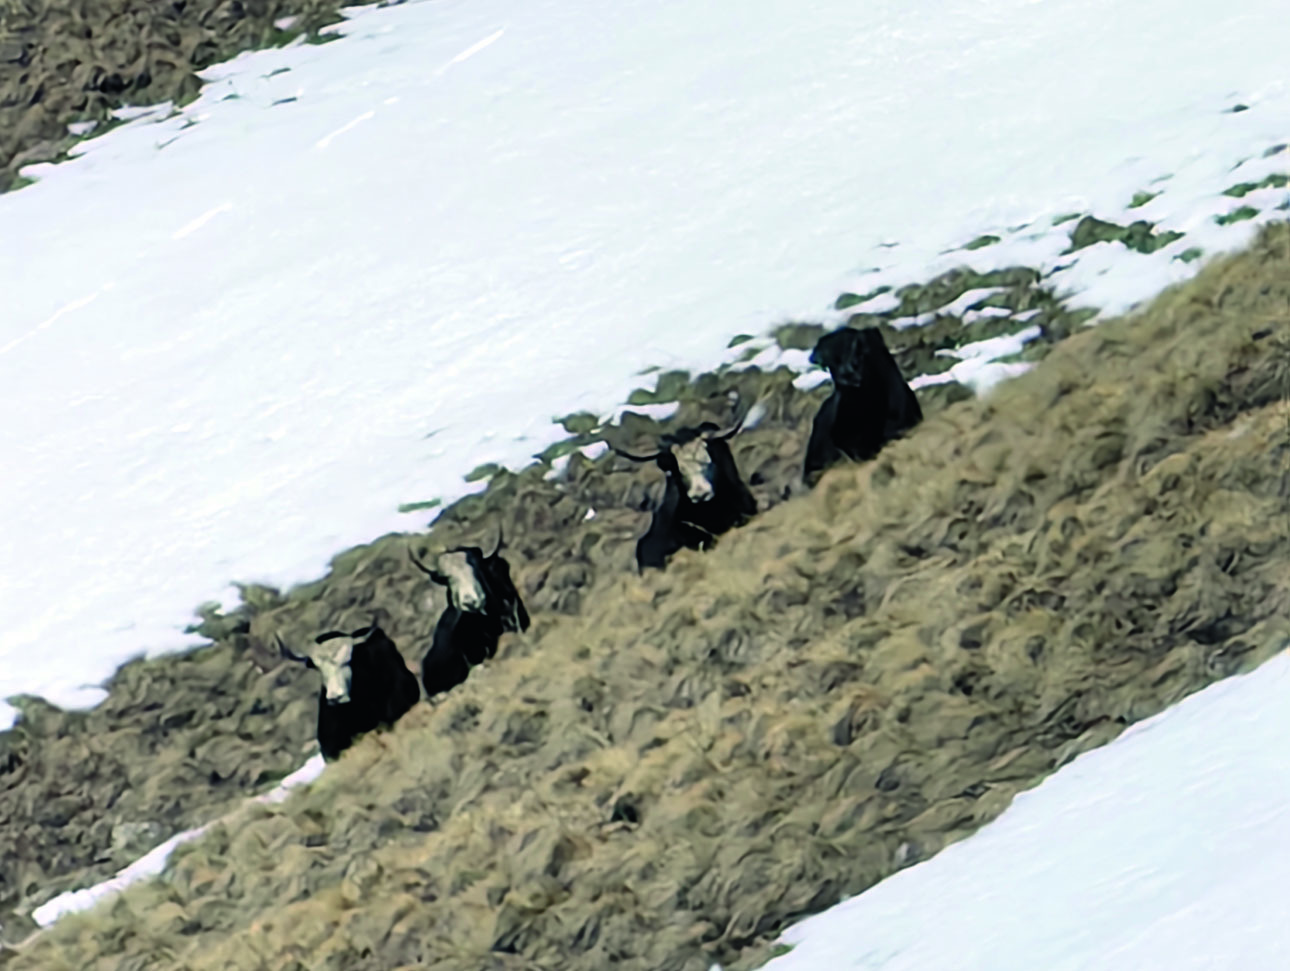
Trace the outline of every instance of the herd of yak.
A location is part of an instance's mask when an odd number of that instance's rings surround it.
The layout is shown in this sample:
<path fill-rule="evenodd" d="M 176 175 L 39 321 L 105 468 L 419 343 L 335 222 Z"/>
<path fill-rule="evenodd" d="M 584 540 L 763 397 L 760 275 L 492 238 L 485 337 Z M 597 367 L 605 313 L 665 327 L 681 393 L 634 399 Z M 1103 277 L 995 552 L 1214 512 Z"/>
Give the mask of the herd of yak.
<path fill-rule="evenodd" d="M 465 681 L 471 668 L 494 656 L 502 633 L 527 631 L 530 619 L 513 581 L 499 535 L 497 548 L 487 557 L 478 546 L 456 547 L 438 555 L 432 568 L 408 551 L 413 564 L 447 592 L 448 603 L 436 625 L 431 646 L 422 663 L 420 686 L 391 638 L 375 623 L 350 632 L 329 631 L 319 635 L 306 655 L 294 653 L 278 638 L 282 655 L 320 671 L 323 683 L 319 693 L 317 735 L 323 757 L 332 761 L 361 734 L 393 724 L 421 699 L 421 686 L 431 700 Z M 814 419 L 803 470 L 803 480 L 810 486 L 826 468 L 842 460 L 868 461 L 887 443 L 922 421 L 921 407 L 876 328 L 843 328 L 820 337 L 810 361 L 829 369 L 835 388 Z M 646 533 L 639 539 L 635 553 L 639 569 L 660 568 L 680 549 L 708 550 L 720 535 L 748 521 L 757 511 L 755 500 L 739 473 L 728 442 L 741 428 L 748 412 L 724 432 L 710 421 L 663 436 L 658 452 L 645 456 L 614 450 L 633 461 L 655 461 L 665 474 L 664 489 Z"/>

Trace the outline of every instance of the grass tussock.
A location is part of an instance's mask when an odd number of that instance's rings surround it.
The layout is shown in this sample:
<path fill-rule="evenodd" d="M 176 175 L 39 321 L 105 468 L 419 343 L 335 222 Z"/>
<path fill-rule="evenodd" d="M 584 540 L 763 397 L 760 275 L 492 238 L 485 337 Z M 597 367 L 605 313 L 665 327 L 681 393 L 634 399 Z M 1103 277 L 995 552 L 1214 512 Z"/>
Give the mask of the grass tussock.
<path fill-rule="evenodd" d="M 647 451 L 662 433 L 707 419 L 722 423 L 756 399 L 765 404 L 765 418 L 735 439 L 735 455 L 763 510 L 799 491 L 802 458 L 812 416 L 829 389 L 797 390 L 789 367 L 763 368 L 723 367 L 698 375 L 661 373 L 647 400 L 676 402 L 676 415 L 660 421 L 631 410 L 609 425 L 587 412 L 559 419 L 571 437 L 550 447 L 539 462 L 517 472 L 492 470 L 485 490 L 446 505 L 429 535 L 393 534 L 338 554 L 324 577 L 284 592 L 254 584 L 241 586 L 243 605 L 225 615 L 212 603 L 199 608 L 194 630 L 212 639 L 211 647 L 128 663 L 107 682 L 108 698 L 89 712 L 65 711 L 31 697 L 20 702 L 23 717 L 13 731 L 0 732 L 0 844 L 16 848 L 0 856 L 0 924 L 9 940 L 27 936 L 31 909 L 64 891 L 93 885 L 178 831 L 209 822 L 298 766 L 313 749 L 315 684 L 296 667 L 284 667 L 270 646 L 275 633 L 300 644 L 326 628 L 362 625 L 374 613 L 416 663 L 444 601 L 407 562 L 408 540 L 440 548 L 470 541 L 491 549 L 500 527 L 528 607 L 537 614 L 576 615 L 602 578 L 631 570 L 633 542 L 645 526 L 660 472 L 605 454 L 590 460 L 576 449 L 607 441 Z M 1038 324 L 1043 334 L 1026 346 L 1037 357 L 1078 327 L 1088 312 L 1065 308 L 1033 270 L 1016 267 L 984 274 L 960 268 L 898 291 L 900 306 L 888 314 L 854 314 L 853 326 L 879 325 L 905 375 L 947 368 L 946 350 L 983 337 Z M 969 289 L 993 288 L 978 302 L 1026 316 L 1026 323 L 1000 315 L 975 321 L 946 312 L 919 327 L 895 327 L 891 315 L 943 307 Z M 918 392 L 927 415 L 972 392 L 952 381 Z M 810 348 L 824 328 L 800 323 L 781 327 L 775 336 L 783 348 Z M 560 477 L 547 477 L 558 455 L 569 461 Z"/>
<path fill-rule="evenodd" d="M 831 471 L 813 493 L 781 503 L 705 555 L 680 554 L 666 574 L 600 573 L 574 616 L 547 612 L 442 704 L 417 708 L 392 733 L 366 738 L 309 790 L 278 806 L 254 806 L 177 853 L 167 876 L 56 926 L 12 957 L 12 969 L 347 969 L 685 969 L 752 966 L 785 924 L 857 892 L 978 828 L 1056 767 L 1212 681 L 1256 665 L 1284 646 L 1290 621 L 1290 228 L 1271 226 L 1252 248 L 1159 297 L 1144 314 L 1079 333 L 1056 347 L 1037 369 L 980 399 L 946 408 L 870 464 Z M 523 557 L 519 574 L 531 587 L 538 564 Z"/>
<path fill-rule="evenodd" d="M 95 0 L 8 0 L 0 6 L 0 193 L 31 183 L 18 173 L 31 162 L 62 160 L 80 138 L 67 132 L 69 123 L 98 122 L 97 135 L 112 126 L 114 110 L 127 106 L 157 104 L 168 100 L 181 105 L 196 98 L 202 83 L 196 72 L 245 51 L 284 44 L 301 34 L 314 42 L 335 38 L 318 33 L 322 27 L 341 21 L 340 5 L 332 0 Z"/>

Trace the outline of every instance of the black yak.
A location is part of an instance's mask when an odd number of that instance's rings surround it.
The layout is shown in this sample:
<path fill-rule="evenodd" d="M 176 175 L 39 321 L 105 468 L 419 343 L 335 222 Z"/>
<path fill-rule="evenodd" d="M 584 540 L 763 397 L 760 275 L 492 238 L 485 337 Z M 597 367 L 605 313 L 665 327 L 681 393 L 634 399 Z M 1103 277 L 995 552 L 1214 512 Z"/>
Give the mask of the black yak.
<path fill-rule="evenodd" d="M 803 478 L 808 486 L 813 486 L 824 470 L 844 458 L 864 462 L 876 456 L 885 444 L 909 430 L 922 420 L 921 408 L 914 392 L 906 382 L 877 328 L 868 327 L 861 329 L 843 328 L 826 334 L 819 339 L 810 357 L 811 362 L 826 367 L 832 375 L 834 390 L 815 416 L 805 458 Z"/>
<path fill-rule="evenodd" d="M 756 501 L 741 477 L 728 442 L 742 427 L 751 409 L 730 428 L 723 431 L 713 422 L 704 422 L 696 428 L 686 428 L 662 437 L 660 450 L 650 455 L 637 455 L 615 448 L 616 453 L 637 462 L 654 461 L 665 474 L 664 491 L 654 511 L 649 530 L 637 541 L 636 552 L 638 569 L 664 568 L 668 559 L 682 548 L 705 550 L 714 545 L 717 537 L 746 522 L 757 513 Z"/>
<path fill-rule="evenodd" d="M 391 726 L 420 700 L 420 690 L 415 676 L 388 635 L 374 622 L 353 632 L 329 631 L 315 637 L 315 646 L 303 656 L 290 651 L 279 636 L 277 643 L 282 656 L 319 671 L 323 680 L 318 699 L 317 735 L 323 758 L 332 761 L 360 735 L 378 728 Z"/>
<path fill-rule="evenodd" d="M 422 660 L 422 681 L 428 697 L 435 697 L 466 681 L 470 668 L 494 657 L 499 639 L 504 632 L 523 632 L 529 628 L 530 618 L 511 577 L 508 561 L 500 555 L 503 543 L 499 532 L 497 547 L 491 555 L 485 557 L 481 548 L 473 546 L 457 547 L 440 554 L 433 569 L 425 565 L 409 550 L 409 556 L 415 566 L 436 583 L 447 588 L 448 602 L 435 627 L 431 648 Z"/>

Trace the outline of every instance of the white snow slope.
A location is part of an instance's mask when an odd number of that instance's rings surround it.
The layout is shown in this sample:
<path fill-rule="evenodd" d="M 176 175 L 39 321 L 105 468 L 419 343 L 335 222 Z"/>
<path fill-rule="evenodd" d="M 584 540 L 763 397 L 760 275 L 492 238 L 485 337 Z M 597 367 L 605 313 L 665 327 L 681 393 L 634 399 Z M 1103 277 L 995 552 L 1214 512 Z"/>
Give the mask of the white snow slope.
<path fill-rule="evenodd" d="M 155 847 L 145 855 L 119 871 L 115 876 L 93 886 L 63 893 L 31 911 L 32 919 L 43 928 L 53 923 L 66 914 L 85 910 L 114 895 L 132 884 L 161 873 L 173 850 L 179 846 L 203 834 L 213 823 L 179 833 Z M 321 754 L 316 754 L 295 771 L 282 779 L 275 787 L 247 801 L 253 802 L 282 803 L 294 788 L 307 785 L 317 778 L 326 766 Z"/>
<path fill-rule="evenodd" d="M 764 971 L 1252 971 L 1281 971 L 1290 965 L 1290 924 L 1285 915 L 1285 884 L 1290 865 L 1290 653 L 1283 652 L 1254 673 L 1219 682 L 1133 727 L 1105 747 L 1083 754 L 1038 787 L 1019 795 L 1004 814 L 971 837 L 786 931 L 781 940 L 794 950 L 765 964 Z"/>
<path fill-rule="evenodd" d="M 442 0 L 355 11 L 337 43 L 250 54 L 211 70 L 203 97 L 182 111 L 154 110 L 85 146 L 76 162 L 28 168 L 38 184 L 0 198 L 0 499 L 11 512 L 0 542 L 0 697 L 30 691 L 65 705 L 94 704 L 100 682 L 127 656 L 195 644 L 182 630 L 199 601 L 234 598 L 229 579 L 288 584 L 316 576 L 339 549 L 425 520 L 397 513 L 400 502 L 460 496 L 465 472 L 485 460 L 517 465 L 562 435 L 549 419 L 579 409 L 613 412 L 647 366 L 707 368 L 730 358 L 728 338 L 793 318 L 839 320 L 829 309 L 838 293 L 922 280 L 953 265 L 1041 267 L 1077 301 L 1117 313 L 1197 268 L 1183 253 L 1234 248 L 1288 202 L 1277 186 L 1233 198 L 1224 189 L 1287 170 L 1290 106 L 1283 64 L 1290 28 L 1280 0 L 1241 3 L 1071 0 L 682 4 Z M 1282 747 L 1290 662 L 1281 657 L 1254 675 L 1220 684 L 1072 764 L 977 836 L 786 934 L 798 947 L 771 968 L 1279 969 L 1287 946 L 1274 873 L 1285 873 L 1287 782 Z M 1052 220 L 1074 211 L 1124 223 L 1142 217 L 1186 236 L 1149 257 L 1106 243 L 1063 256 L 1069 226 Z M 174 845 L 199 831 L 170 840 L 103 887 L 53 900 L 36 915 L 43 924 L 157 868 Z M 953 376 L 985 384 L 1018 366 L 988 367 L 1032 333 L 963 348 Z M 756 363 L 806 364 L 769 346 Z M 1247 205 L 1258 215 L 1225 225 L 1215 220 Z M 1002 241 L 970 252 L 960 247 L 986 232 Z M 315 760 L 287 783 L 304 782 L 321 768 Z"/>
<path fill-rule="evenodd" d="M 708 367 L 728 359 L 727 339 L 795 316 L 826 320 L 837 293 L 917 279 L 957 262 L 1063 267 L 1053 280 L 1112 312 L 1195 270 L 1181 251 L 1237 246 L 1287 198 L 1285 189 L 1266 188 L 1237 200 L 1222 190 L 1285 168 L 1287 156 L 1262 153 L 1290 139 L 1290 95 L 1283 77 L 1290 23 L 1282 1 L 926 0 L 922 3 L 756 0 L 736 5 L 659 0 L 606 5 L 585 0 L 442 0 L 355 11 L 338 42 L 244 55 L 211 71 L 203 97 L 181 112 L 153 111 L 93 141 L 71 163 L 28 167 L 37 184 L 0 198 L 0 468 L 0 504 L 10 512 L 0 542 L 0 698 L 27 691 L 67 706 L 95 704 L 100 682 L 126 657 L 196 644 L 183 630 L 201 601 L 237 602 L 229 580 L 289 584 L 318 576 L 338 550 L 426 520 L 397 512 L 400 503 L 462 495 L 464 473 L 485 460 L 517 466 L 563 434 L 549 419 L 578 409 L 612 411 L 650 365 Z M 1069 226 L 1052 229 L 1052 217 L 1067 211 L 1156 220 L 1189 236 L 1147 258 L 1106 243 L 1060 258 Z M 1223 227 L 1213 218 L 1251 202 L 1261 215 Z M 988 231 L 1004 241 L 977 251 L 946 253 Z M 1140 209 L 1126 210 L 1135 191 L 1162 192 Z"/>

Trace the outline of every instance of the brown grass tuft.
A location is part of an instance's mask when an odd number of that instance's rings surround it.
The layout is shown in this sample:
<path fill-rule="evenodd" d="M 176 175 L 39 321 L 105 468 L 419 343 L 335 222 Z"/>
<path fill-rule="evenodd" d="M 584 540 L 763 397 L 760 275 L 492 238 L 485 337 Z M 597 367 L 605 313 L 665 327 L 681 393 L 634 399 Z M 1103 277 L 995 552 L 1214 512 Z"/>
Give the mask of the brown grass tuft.
<path fill-rule="evenodd" d="M 68 918 L 12 959 L 13 969 L 372 969 L 634 968 L 673 971 L 749 966 L 779 930 L 972 832 L 1054 768 L 1213 680 L 1253 667 L 1285 645 L 1290 597 L 1290 227 L 1272 226 L 1252 247 L 1164 294 L 1143 314 L 1076 334 L 1035 370 L 985 398 L 948 407 L 866 466 L 832 470 L 813 493 L 778 505 L 704 555 L 681 554 L 667 574 L 600 573 L 574 617 L 548 613 L 439 706 L 420 706 L 393 733 L 364 740 L 312 788 L 280 806 L 250 808 L 177 853 L 168 875 L 86 915 Z M 557 565 L 519 555 L 515 573 L 529 591 Z"/>

